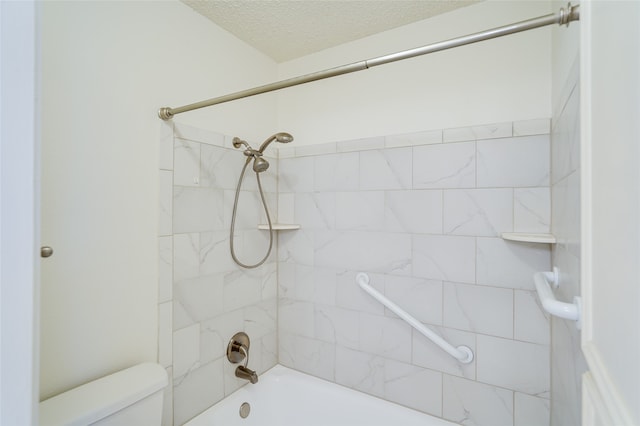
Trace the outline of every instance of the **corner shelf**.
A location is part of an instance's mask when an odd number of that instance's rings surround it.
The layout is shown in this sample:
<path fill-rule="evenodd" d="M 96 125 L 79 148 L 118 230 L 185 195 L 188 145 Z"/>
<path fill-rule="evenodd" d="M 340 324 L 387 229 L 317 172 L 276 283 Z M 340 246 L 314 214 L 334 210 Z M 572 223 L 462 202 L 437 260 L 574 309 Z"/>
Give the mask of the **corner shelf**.
<path fill-rule="evenodd" d="M 290 230 L 296 230 L 301 228 L 301 225 L 297 224 L 285 224 L 273 223 L 271 228 L 275 231 Z M 269 228 L 268 224 L 259 224 L 258 227 L 259 230 L 269 230 Z"/>
<path fill-rule="evenodd" d="M 505 232 L 500 235 L 505 240 L 523 242 L 538 243 L 555 244 L 556 240 L 555 236 L 551 234 L 539 233 L 523 233 L 509 232 Z"/>

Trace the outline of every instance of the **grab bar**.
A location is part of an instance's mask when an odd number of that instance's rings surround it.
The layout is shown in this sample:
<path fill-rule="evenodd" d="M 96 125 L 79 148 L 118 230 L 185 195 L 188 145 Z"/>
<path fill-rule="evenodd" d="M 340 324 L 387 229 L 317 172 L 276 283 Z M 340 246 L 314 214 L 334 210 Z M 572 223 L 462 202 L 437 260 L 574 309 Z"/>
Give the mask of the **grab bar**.
<path fill-rule="evenodd" d="M 580 315 L 581 301 L 580 297 L 574 295 L 573 303 L 567 303 L 558 301 L 554 295 L 551 286 L 555 288 L 559 287 L 558 271 L 555 267 L 553 272 L 538 272 L 534 274 L 534 282 L 539 299 L 544 309 L 550 314 L 562 318 L 576 321 L 576 328 L 581 329 Z"/>
<path fill-rule="evenodd" d="M 361 272 L 356 275 L 356 281 L 360 287 L 377 300 L 426 337 L 460 362 L 466 364 L 470 363 L 474 360 L 474 355 L 471 349 L 466 346 L 462 346 L 454 347 L 420 322 L 382 294 L 369 285 L 370 278 L 365 272 Z"/>

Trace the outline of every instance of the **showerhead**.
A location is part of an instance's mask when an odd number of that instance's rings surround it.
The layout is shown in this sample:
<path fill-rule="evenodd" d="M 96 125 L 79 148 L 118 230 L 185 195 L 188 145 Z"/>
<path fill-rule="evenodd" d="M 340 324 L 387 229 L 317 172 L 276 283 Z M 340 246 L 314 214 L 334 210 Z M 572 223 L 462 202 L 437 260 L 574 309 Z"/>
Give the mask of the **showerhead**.
<path fill-rule="evenodd" d="M 254 172 L 259 173 L 266 171 L 269 167 L 269 165 L 268 161 L 260 156 L 254 156 L 253 168 Z"/>
<path fill-rule="evenodd" d="M 263 143 L 258 150 L 259 152 L 263 153 L 264 151 L 270 143 L 274 141 L 274 140 L 281 143 L 289 143 L 293 141 L 294 139 L 292 135 L 288 133 L 282 132 L 273 135 L 263 142 Z"/>

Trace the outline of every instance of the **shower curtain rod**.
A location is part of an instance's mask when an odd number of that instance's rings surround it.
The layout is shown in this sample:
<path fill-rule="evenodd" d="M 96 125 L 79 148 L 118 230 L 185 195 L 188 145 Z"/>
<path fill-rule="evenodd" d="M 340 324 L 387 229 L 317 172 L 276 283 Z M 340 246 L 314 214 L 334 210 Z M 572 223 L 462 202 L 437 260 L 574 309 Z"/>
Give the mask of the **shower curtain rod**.
<path fill-rule="evenodd" d="M 158 116 L 164 120 L 171 119 L 174 115 L 210 106 L 281 89 L 367 69 L 372 67 L 461 46 L 554 24 L 563 25 L 579 19 L 579 5 L 572 6 L 569 2 L 566 8 L 561 8 L 559 12 L 484 31 L 416 48 L 379 57 L 300 76 L 253 88 L 175 108 L 165 107 L 159 109 Z"/>

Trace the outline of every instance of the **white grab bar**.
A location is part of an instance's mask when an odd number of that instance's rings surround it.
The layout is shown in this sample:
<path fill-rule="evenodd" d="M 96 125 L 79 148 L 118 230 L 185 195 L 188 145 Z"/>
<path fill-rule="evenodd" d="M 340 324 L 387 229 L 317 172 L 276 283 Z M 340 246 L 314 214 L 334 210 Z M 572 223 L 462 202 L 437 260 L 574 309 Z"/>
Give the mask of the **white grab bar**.
<path fill-rule="evenodd" d="M 562 318 L 576 321 L 576 328 L 581 329 L 580 314 L 581 301 L 580 297 L 575 296 L 572 303 L 561 302 L 556 299 L 551 288 L 552 284 L 556 289 L 559 285 L 557 268 L 552 272 L 538 272 L 534 274 L 534 282 L 539 299 L 544 309 L 550 314 Z"/>
<path fill-rule="evenodd" d="M 474 360 L 474 355 L 471 349 L 466 346 L 462 346 L 454 347 L 401 308 L 383 295 L 375 289 L 369 285 L 370 278 L 365 272 L 361 272 L 356 275 L 356 281 L 360 287 L 377 300 L 426 337 L 460 362 L 466 364 L 470 363 Z"/>

